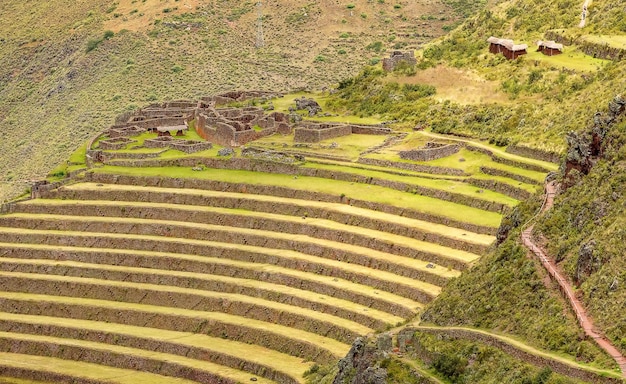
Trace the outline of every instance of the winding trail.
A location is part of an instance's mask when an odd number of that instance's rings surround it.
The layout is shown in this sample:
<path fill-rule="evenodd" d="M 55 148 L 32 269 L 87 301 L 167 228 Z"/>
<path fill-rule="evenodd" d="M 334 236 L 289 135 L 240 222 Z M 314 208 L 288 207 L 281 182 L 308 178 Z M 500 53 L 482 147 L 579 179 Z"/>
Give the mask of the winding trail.
<path fill-rule="evenodd" d="M 557 269 L 554 261 L 547 256 L 542 249 L 535 244 L 531 238 L 534 225 L 532 225 L 523 231 L 521 236 L 523 244 L 538 257 L 552 279 L 558 282 L 560 289 L 572 307 L 575 313 L 579 323 L 587 336 L 591 338 L 615 360 L 618 364 L 625 379 L 626 377 L 626 358 L 612 345 L 608 339 L 595 330 L 593 322 L 588 316 L 583 306 L 576 296 L 571 285 L 561 274 Z M 556 192 L 556 182 L 553 181 L 546 184 L 545 189 L 546 193 L 544 203 L 540 212 L 548 211 L 553 205 Z"/>
<path fill-rule="evenodd" d="M 581 28 L 585 27 L 586 23 L 586 20 L 589 12 L 588 11 L 588 7 L 591 5 L 592 1 L 593 0 L 585 0 L 585 2 L 583 3 L 581 15 L 581 20 L 579 24 L 579 28 Z"/>

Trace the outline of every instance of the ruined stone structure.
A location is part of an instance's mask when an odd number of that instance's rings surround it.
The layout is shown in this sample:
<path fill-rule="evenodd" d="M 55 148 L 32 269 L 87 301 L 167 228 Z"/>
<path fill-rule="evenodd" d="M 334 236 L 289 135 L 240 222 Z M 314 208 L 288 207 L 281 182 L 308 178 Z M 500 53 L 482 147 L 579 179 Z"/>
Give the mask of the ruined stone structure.
<path fill-rule="evenodd" d="M 409 66 L 413 66 L 417 64 L 417 60 L 415 59 L 413 51 L 404 52 L 398 51 L 393 51 L 389 58 L 383 58 L 383 69 L 386 71 L 393 71 L 397 65 L 403 62 L 407 63 Z"/>
<path fill-rule="evenodd" d="M 298 99 L 295 100 L 296 104 L 296 110 L 307 110 L 309 115 L 310 116 L 314 116 L 320 112 L 322 111 L 322 109 L 320 105 L 313 99 L 308 99 L 303 96 L 302 98 Z"/>
<path fill-rule="evenodd" d="M 107 150 L 119 150 L 127 146 L 127 145 L 137 141 L 121 136 L 123 137 L 118 137 L 100 141 L 99 144 L 100 149 Z"/>
<path fill-rule="evenodd" d="M 456 144 L 446 144 L 433 142 L 429 142 L 422 148 L 405 151 L 400 151 L 399 154 L 402 159 L 405 159 L 417 161 L 430 161 L 449 156 L 456 153 L 460 150 L 460 145 Z"/>
<path fill-rule="evenodd" d="M 279 112 L 273 112 L 266 116 L 262 108 L 252 107 L 245 107 L 243 108 L 224 108 L 218 109 L 214 108 L 196 109 L 196 130 L 200 136 L 206 140 L 226 146 L 239 146 L 266 136 L 276 133 L 287 134 L 291 133 L 291 128 L 286 115 Z"/>
<path fill-rule="evenodd" d="M 306 121 L 300 123 L 300 125 L 294 129 L 294 141 L 298 143 L 314 143 L 333 138 L 344 136 L 351 134 L 365 134 L 384 135 L 389 134 L 393 131 L 380 125 L 363 125 L 323 122 Z"/>
<path fill-rule="evenodd" d="M 503 54 L 508 60 L 512 60 L 522 55 L 527 54 L 528 45 L 524 44 L 515 44 L 513 40 L 508 39 L 504 39 L 498 38 L 491 36 L 487 40 L 490 44 L 489 51 L 494 54 Z"/>
<path fill-rule="evenodd" d="M 537 51 L 541 52 L 545 55 L 550 56 L 557 55 L 563 53 L 563 44 L 557 43 L 554 41 L 539 41 L 538 40 L 537 45 L 538 46 Z"/>

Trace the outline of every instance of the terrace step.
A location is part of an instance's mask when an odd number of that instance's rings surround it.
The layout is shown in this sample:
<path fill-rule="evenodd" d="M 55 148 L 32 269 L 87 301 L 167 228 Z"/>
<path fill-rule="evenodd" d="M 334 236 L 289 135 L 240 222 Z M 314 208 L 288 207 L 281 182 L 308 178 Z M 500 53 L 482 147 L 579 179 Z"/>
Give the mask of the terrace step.
<path fill-rule="evenodd" d="M 241 294 L 251 297 L 278 302 L 336 316 L 356 322 L 367 327 L 379 330 L 405 320 L 396 316 L 345 300 L 318 293 L 286 286 L 247 279 L 192 272 L 123 266 L 86 263 L 65 260 L 64 261 L 0 257 L 0 270 L 5 271 L 92 278 L 98 278 L 107 280 L 154 284 L 164 284 L 167 280 L 167 284 L 183 288 L 201 289 L 207 291 Z M 0 254 L 3 247 L 6 243 L 0 243 Z"/>
<path fill-rule="evenodd" d="M 305 271 L 277 266 L 273 264 L 247 261 L 252 258 L 244 254 L 243 260 L 203 256 L 179 253 L 162 252 L 167 244 L 157 244 L 153 246 L 140 242 L 147 237 L 134 236 L 137 244 L 131 249 L 102 248 L 100 242 L 110 246 L 112 241 L 128 238 L 122 235 L 99 234 L 101 238 L 91 238 L 87 235 L 73 238 L 69 232 L 66 236 L 57 235 L 54 240 L 49 236 L 30 236 L 37 242 L 28 244 L 13 242 L 0 244 L 0 251 L 3 257 L 17 257 L 25 259 L 33 259 L 44 258 L 57 261 L 74 261 L 126 267 L 158 268 L 162 270 L 168 269 L 177 271 L 205 273 L 217 276 L 235 276 L 253 281 L 268 282 L 305 290 L 346 300 L 380 311 L 394 314 L 392 321 L 396 315 L 405 318 L 415 316 L 415 310 L 423 307 L 420 303 L 389 292 L 381 291 L 369 286 L 330 276 L 319 274 L 314 271 Z M 13 234 L 0 232 L 0 238 L 4 241 L 13 240 L 7 237 L 18 237 L 17 230 Z M 67 243 L 81 243 L 85 246 L 66 246 Z M 151 249 L 146 250 L 140 249 L 142 245 Z M 152 251 L 153 247 L 161 251 Z M 225 248 L 224 254 L 230 250 Z"/>
<path fill-rule="evenodd" d="M 102 384 L 106 383 L 127 384 L 149 383 L 160 384 L 192 384 L 197 382 L 184 379 L 164 376 L 130 369 L 124 369 L 106 366 L 98 364 L 62 359 L 58 358 L 5 352 L 0 352 L 0 370 L 3 374 L 2 378 L 15 376 L 23 379 L 16 380 L 14 384 L 31 384 L 31 380 L 35 380 L 41 384 L 67 382 L 75 384 Z"/>
<path fill-rule="evenodd" d="M 89 235 L 91 239 L 99 237 L 101 233 L 124 234 L 126 244 L 130 238 L 128 234 L 138 234 L 146 237 L 153 241 L 172 244 L 172 239 L 181 244 L 189 244 L 194 240 L 200 244 L 244 250 L 248 246 L 244 244 L 250 242 L 258 244 L 250 250 L 260 257 L 269 251 L 273 260 L 280 256 L 282 264 L 289 260 L 294 269 L 303 263 L 312 263 L 312 256 L 323 255 L 327 252 L 339 252 L 334 250 L 343 248 L 341 244 L 316 239 L 317 243 L 303 235 L 285 235 L 271 232 L 259 234 L 260 231 L 242 230 L 235 234 L 220 227 L 188 223 L 159 222 L 154 220 L 119 218 L 82 217 L 43 215 L 12 214 L 0 217 L 0 225 L 8 225 L 9 227 L 0 227 L 0 241 L 5 241 L 1 234 L 11 233 L 25 239 L 28 234 L 50 236 L 56 233 L 55 228 L 69 229 L 73 237 Z M 440 277 L 447 272 L 440 268 L 429 268 L 423 263 L 424 274 L 416 274 L 412 278 L 400 276 L 383 268 L 376 269 L 343 261 L 334 260 L 318 257 L 313 261 L 316 265 L 334 269 L 317 272 L 336 273 L 340 270 L 343 275 L 389 292 L 393 292 L 423 303 L 429 302 L 442 291 L 440 285 L 446 281 Z M 219 243 L 206 240 L 212 238 L 217 231 L 221 231 L 228 243 Z M 172 235 L 171 228 L 179 228 L 184 231 L 186 238 L 166 237 Z M 439 277 L 434 284 L 415 279 L 417 276 L 425 280 L 431 277 Z M 215 227 L 216 232 L 208 233 L 208 227 Z M 289 250 L 300 248 L 305 254 Z M 98 232 L 78 232 L 88 230 L 94 228 Z M 382 258 L 374 260 L 380 263 L 386 261 Z M 159 232 L 164 236 L 150 236 Z M 262 248 L 264 245 L 273 247 L 275 249 Z M 42 228 L 37 230 L 29 229 L 33 227 Z M 267 244 L 270 239 L 274 244 Z M 36 243 L 28 240 L 25 242 Z"/>
<path fill-rule="evenodd" d="M 0 286 L 4 291 L 43 294 L 53 292 L 58 296 L 90 298 L 94 299 L 163 306 L 167 307 L 216 312 L 269 322 L 313 333 L 349 344 L 357 337 L 373 332 L 373 330 L 355 322 L 312 310 L 243 295 L 184 288 L 163 284 L 149 284 L 106 280 L 94 278 L 0 271 Z"/>
<path fill-rule="evenodd" d="M 494 236 L 481 234 L 440 224 L 354 206 L 346 204 L 264 195 L 194 189 L 185 189 L 150 187 L 116 184 L 81 183 L 62 187 L 51 195 L 64 199 L 89 200 L 138 201 L 148 201 L 156 203 L 167 203 L 209 206 L 226 208 L 243 209 L 251 211 L 272 213 L 279 212 L 283 215 L 302 216 L 320 218 L 355 226 L 377 230 L 451 247 L 460 242 L 468 244 L 462 248 L 470 252 L 480 253 L 488 248 L 495 240 Z"/>
<path fill-rule="evenodd" d="M 350 349 L 349 345 L 320 335 L 272 323 L 221 313 L 160 306 L 94 299 L 13 292 L 0 292 L 0 311 L 15 314 L 42 315 L 87 320 L 93 320 L 184 332 L 190 332 L 231 339 L 250 344 L 254 344 L 298 357 L 322 363 L 333 361 L 343 356 Z"/>
<path fill-rule="evenodd" d="M 374 250 L 401 256 L 408 256 L 452 268 L 463 269 L 467 263 L 471 263 L 479 258 L 479 255 L 461 250 L 464 244 L 459 244 L 455 249 L 377 230 L 368 229 L 324 219 L 299 217 L 261 212 L 247 211 L 239 209 L 220 208 L 191 205 L 157 203 L 79 200 L 36 199 L 17 204 L 12 208 L 14 213 L 85 216 L 119 217 L 206 224 L 214 226 L 241 228 L 301 235 L 336 242 L 357 247 L 352 249 L 360 250 L 364 247 Z M 384 255 L 386 259 L 391 260 L 388 256 Z"/>
<path fill-rule="evenodd" d="M 63 338 L 84 340 L 161 352 L 188 357 L 193 359 L 209 361 L 221 365 L 251 373 L 284 384 L 304 383 L 303 374 L 313 364 L 305 362 L 298 358 L 258 346 L 205 335 L 112 323 L 45 316 L 19 315 L 0 312 L 0 331 L 51 336 Z"/>
<path fill-rule="evenodd" d="M 187 167 L 202 164 L 213 170 L 236 172 L 245 171 L 250 173 L 255 172 L 259 175 L 277 175 L 289 177 L 296 175 L 307 177 L 311 183 L 323 183 L 328 180 L 355 183 L 366 185 L 377 186 L 386 190 L 405 192 L 413 190 L 415 194 L 449 204 L 450 209 L 463 207 L 470 209 L 477 214 L 491 213 L 499 216 L 503 212 L 517 204 L 520 201 L 495 191 L 477 196 L 475 188 L 467 184 L 452 180 L 439 180 L 435 181 L 429 178 L 411 177 L 341 166 L 323 166 L 318 163 L 315 167 L 307 166 L 277 166 L 271 162 L 266 162 L 268 166 L 262 166 L 263 162 L 247 162 L 248 159 L 231 163 L 232 162 L 203 158 L 177 159 L 127 160 L 113 160 L 105 164 L 113 168 L 141 168 Z"/>
<path fill-rule="evenodd" d="M 235 171 L 219 169 L 207 169 L 200 173 L 192 171 L 190 167 L 143 168 L 139 170 L 111 167 L 104 167 L 87 174 L 85 178 L 89 181 L 111 184 L 126 184 L 159 187 L 240 192 L 246 194 L 272 195 L 281 197 L 337 203 L 344 203 L 366 209 L 390 213 L 399 216 L 421 220 L 495 236 L 503 215 L 433 198 L 377 186 L 344 181 L 306 177 L 293 178 L 283 174 L 266 174 L 263 178 L 259 178 L 259 174 L 251 171 Z M 170 174 L 179 173 L 179 178 L 157 176 L 140 176 L 155 174 Z M 339 191 L 346 191 L 351 194 L 350 198 L 341 195 Z M 252 183 L 241 182 L 249 179 Z"/>
<path fill-rule="evenodd" d="M 135 369 L 139 371 L 146 372 L 203 383 L 230 384 L 249 381 L 253 376 L 258 384 L 271 384 L 272 381 L 252 374 L 206 361 L 198 360 L 161 352 L 157 352 L 89 341 L 69 339 L 47 336 L 6 332 L 0 332 L 0 349 L 13 353 L 42 356 L 55 355 L 67 360 L 79 360 L 126 369 Z"/>

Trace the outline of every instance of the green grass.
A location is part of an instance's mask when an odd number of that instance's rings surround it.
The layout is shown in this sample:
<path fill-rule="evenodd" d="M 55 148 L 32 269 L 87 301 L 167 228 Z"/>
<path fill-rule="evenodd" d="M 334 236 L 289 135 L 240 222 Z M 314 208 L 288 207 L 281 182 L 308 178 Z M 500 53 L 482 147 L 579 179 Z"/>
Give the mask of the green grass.
<path fill-rule="evenodd" d="M 71 347 L 82 348 L 86 350 L 94 350 L 116 354 L 131 356 L 136 356 L 140 358 L 153 359 L 172 362 L 185 367 L 203 370 L 214 373 L 222 377 L 229 378 L 236 381 L 240 381 L 249 380 L 252 374 L 206 361 L 198 360 L 176 355 L 133 348 L 82 340 L 70 339 L 48 336 L 25 334 L 21 334 L 9 332 L 0 332 L 3 339 L 27 341 L 33 341 L 53 345 L 57 345 L 62 350 L 64 346 Z M 264 378 L 257 377 L 257 383 L 269 384 L 272 382 Z"/>
<path fill-rule="evenodd" d="M 527 55 L 524 56 L 523 60 L 535 60 L 557 69 L 566 69 L 584 72 L 597 72 L 610 62 L 609 60 L 598 59 L 587 55 L 570 47 L 565 47 L 563 54 L 552 56 L 548 56 L 536 51 L 535 47 L 530 47 Z"/>
<path fill-rule="evenodd" d="M 51 372 L 78 378 L 86 378 L 95 381 L 107 381 L 113 378 L 116 383 L 121 384 L 194 384 L 195 382 L 178 378 L 163 376 L 131 369 L 123 369 L 111 367 L 103 365 L 56 358 L 4 352 L 0 352 L 0 366 L 5 366 L 45 373 L 46 372 Z M 38 382 L 23 380 L 13 382 L 9 381 L 12 384 L 43 384 L 42 382 Z M 0 376 L 0 379 L 5 379 Z"/>
<path fill-rule="evenodd" d="M 273 185 L 297 189 L 305 189 L 311 191 L 338 195 L 343 194 L 347 197 L 395 206 L 446 217 L 456 220 L 473 224 L 494 227 L 499 227 L 501 215 L 458 204 L 448 202 L 436 199 L 388 189 L 376 186 L 325 179 L 306 177 L 295 178 L 289 175 L 273 174 L 236 170 L 214 169 L 208 169 L 202 172 L 191 171 L 191 168 L 171 167 L 152 168 L 148 167 L 137 168 L 106 166 L 96 169 L 96 172 L 138 176 L 153 176 L 206 179 L 237 183 L 246 183 L 262 185 Z"/>
<path fill-rule="evenodd" d="M 488 190 L 478 193 L 479 188 L 459 181 L 437 179 L 425 178 L 421 178 L 414 176 L 405 176 L 358 168 L 346 167 L 347 166 L 313 163 L 308 163 L 303 166 L 318 169 L 323 169 L 332 171 L 343 172 L 366 177 L 371 177 L 400 182 L 411 185 L 418 186 L 455 193 L 462 195 L 474 197 L 482 200 L 498 202 L 509 206 L 513 206 L 517 204 L 518 200 L 496 192 Z"/>
<path fill-rule="evenodd" d="M 47 324 L 76 330 L 80 329 L 103 332 L 117 336 L 124 335 L 139 337 L 159 341 L 172 341 L 179 345 L 186 347 L 215 351 L 229 355 L 235 351 L 244 361 L 252 361 L 257 364 L 267 365 L 280 372 L 286 373 L 295 379 L 299 379 L 312 363 L 304 362 L 300 359 L 255 345 L 243 343 L 232 340 L 217 338 L 206 335 L 136 326 L 88 320 L 73 319 L 45 316 L 38 316 L 18 314 L 0 313 L 0 318 L 6 321 L 15 321 L 41 325 Z"/>
<path fill-rule="evenodd" d="M 1 246 L 25 250 L 53 250 L 58 249 L 72 253 L 104 252 L 123 256 L 129 254 L 146 257 L 175 259 L 184 262 L 204 263 L 208 265 L 215 264 L 255 271 L 261 270 L 269 274 L 274 274 L 290 276 L 298 280 L 317 283 L 329 286 L 335 289 L 367 296 L 371 299 L 394 303 L 412 310 L 422 308 L 423 305 L 415 301 L 390 292 L 382 291 L 366 285 L 331 276 L 320 275 L 314 272 L 302 271 L 269 264 L 250 262 L 207 256 L 200 256 L 181 253 L 172 253 L 131 249 L 101 248 L 38 244 L 10 243 L 2 243 Z M 101 238 L 117 241 L 124 239 L 153 240 L 159 237 L 129 234 L 99 233 L 91 233 L 64 231 L 55 231 L 56 235 Z M 245 249 L 252 252 L 268 253 L 267 249 L 257 247 L 228 244 L 223 243 L 223 247 L 231 249 Z M 184 240 L 173 238 L 161 238 L 160 241 L 195 244 L 201 245 L 207 243 L 202 241 L 188 239 Z M 388 314 L 380 318 L 389 321 L 400 318 L 392 314 Z M 5 228 L 0 228 L 3 233 L 18 233 L 18 231 Z M 27 233 L 44 233 L 44 231 L 28 230 Z M 283 251 L 282 254 L 296 254 L 296 252 L 288 251 Z M 252 280 L 248 280 L 252 284 L 257 283 Z"/>
<path fill-rule="evenodd" d="M 69 163 L 78 164 L 85 164 L 86 160 L 86 156 L 87 146 L 88 142 L 85 142 L 85 143 L 78 147 L 77 150 L 72 153 L 69 158 Z"/>
<path fill-rule="evenodd" d="M 279 196 L 247 194 L 245 198 L 262 204 L 283 203 L 305 208 L 309 207 L 336 212 L 346 212 L 355 217 L 366 217 L 375 218 L 383 222 L 395 222 L 400 221 L 405 225 L 427 232 L 440 234 L 444 236 L 477 244 L 490 245 L 496 239 L 492 236 L 475 233 L 468 231 L 430 222 L 402 217 L 387 213 L 356 207 L 342 203 L 336 203 L 279 197 Z M 173 196 L 200 196 L 209 200 L 218 200 L 222 198 L 229 198 L 233 199 L 242 198 L 242 193 L 194 189 L 186 189 L 147 187 L 134 185 L 112 184 L 81 183 L 65 186 L 67 190 L 83 191 L 83 192 L 103 190 L 108 191 L 113 201 L 118 193 L 129 191 L 146 193 L 151 192 L 164 193 Z M 57 200 L 36 199 L 22 204 L 53 204 Z"/>
<path fill-rule="evenodd" d="M 387 136 L 381 135 L 366 135 L 354 134 L 321 141 L 318 143 L 311 143 L 309 148 L 292 147 L 294 143 L 294 134 L 286 135 L 282 135 L 277 134 L 266 137 L 249 144 L 253 146 L 260 146 L 277 150 L 291 150 L 299 152 L 310 153 L 312 157 L 319 153 L 320 154 L 338 156 L 353 159 L 357 159 L 360 153 L 371 147 L 381 144 L 385 140 Z M 328 148 L 333 142 L 339 146 L 336 148 Z M 326 148 L 319 147 L 324 145 Z M 285 144 L 290 147 L 284 147 Z"/>

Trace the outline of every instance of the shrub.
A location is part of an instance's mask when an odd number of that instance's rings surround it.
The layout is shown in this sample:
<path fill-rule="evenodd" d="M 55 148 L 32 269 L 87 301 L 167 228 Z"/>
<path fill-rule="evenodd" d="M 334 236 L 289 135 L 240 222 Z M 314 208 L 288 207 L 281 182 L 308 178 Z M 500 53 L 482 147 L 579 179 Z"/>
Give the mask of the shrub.
<path fill-rule="evenodd" d="M 353 9 L 355 8 L 355 4 L 351 3 L 347 5 L 346 8 L 349 9 Z"/>

